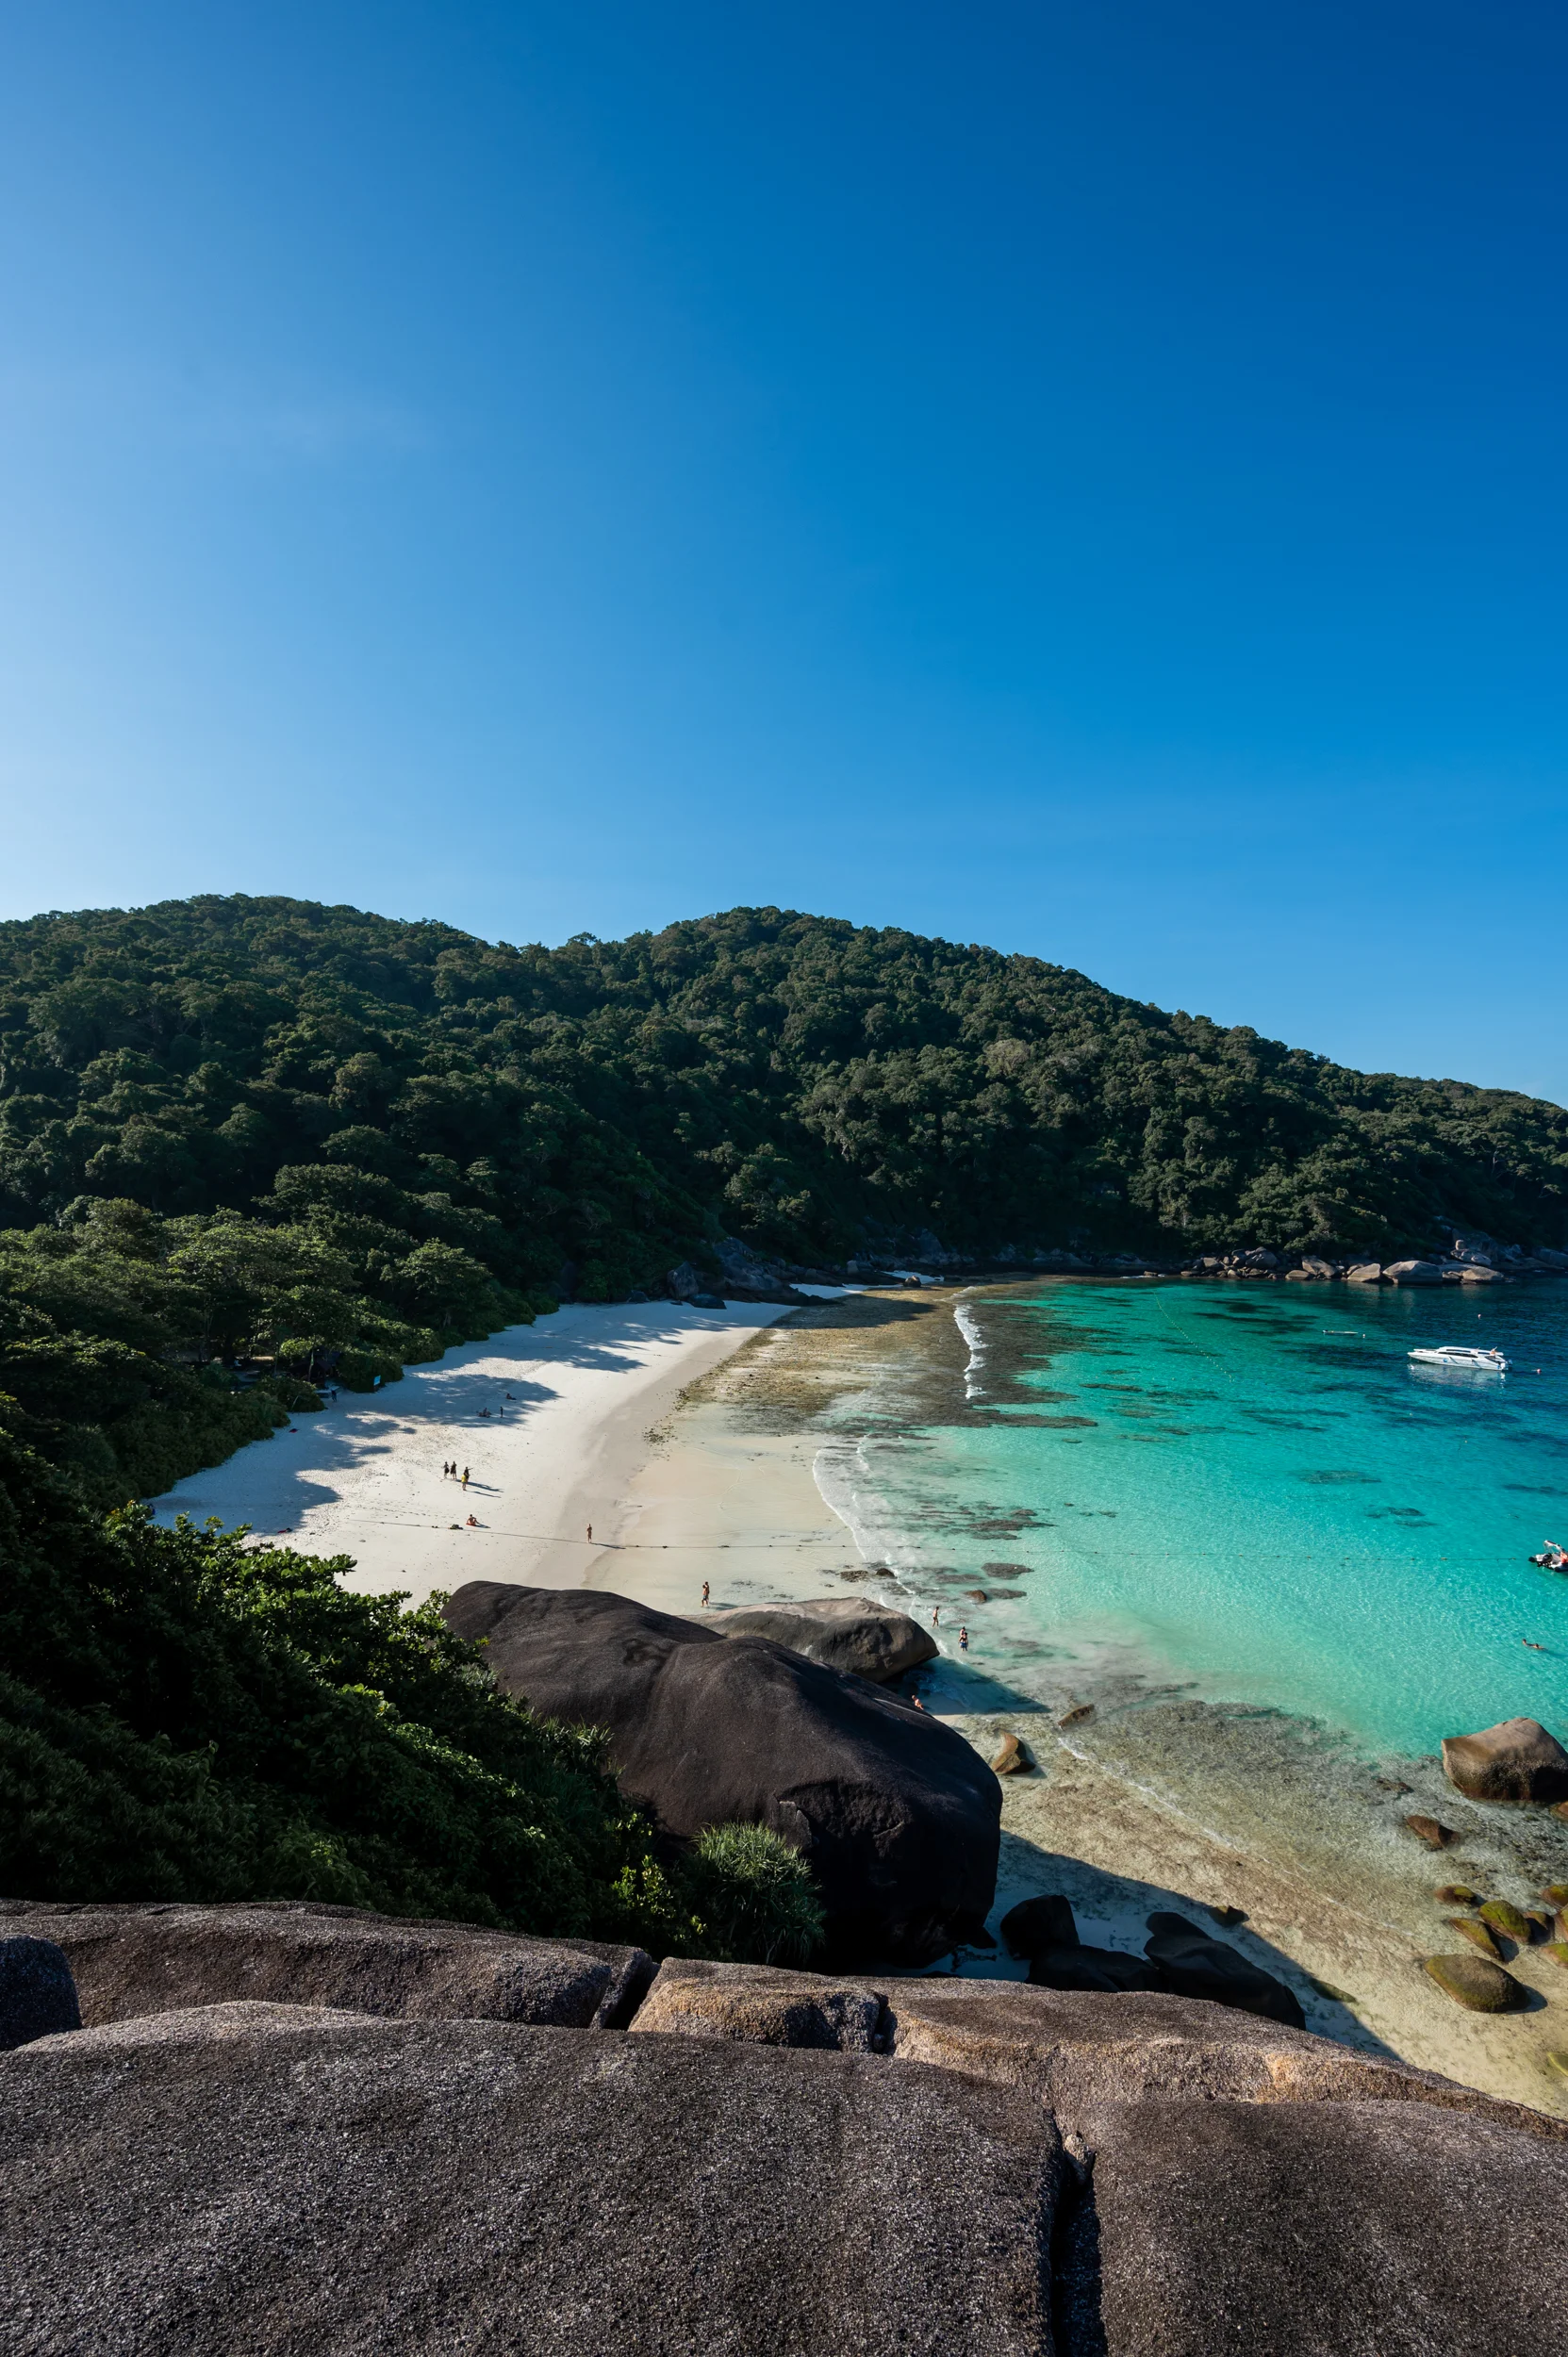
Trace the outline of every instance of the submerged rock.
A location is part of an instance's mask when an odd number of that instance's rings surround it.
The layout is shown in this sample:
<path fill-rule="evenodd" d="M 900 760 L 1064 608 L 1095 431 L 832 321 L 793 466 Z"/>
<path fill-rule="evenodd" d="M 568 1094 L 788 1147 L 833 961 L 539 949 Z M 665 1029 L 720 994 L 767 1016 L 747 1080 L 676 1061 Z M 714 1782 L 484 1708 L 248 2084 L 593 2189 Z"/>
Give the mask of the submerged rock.
<path fill-rule="evenodd" d="M 679 1839 L 729 1821 L 768 1825 L 809 1859 L 828 1911 L 828 1962 L 925 1963 L 981 1931 L 994 1896 L 999 1841 L 1000 1785 L 961 1735 L 887 1690 L 757 1637 L 719 1638 L 708 1629 L 611 1594 L 474 1582 L 459 1590 L 443 1609 L 448 1625 L 464 1637 L 487 1639 L 488 1663 L 502 1688 L 553 1717 L 609 1729 L 612 1763 L 624 1790 Z"/>
<path fill-rule="evenodd" d="M 1470 2010 L 1495 2014 L 1512 2009 L 1522 1997 L 1521 1986 L 1500 1965 L 1473 1954 L 1444 1954 L 1424 1958 L 1424 1970 L 1452 2000 Z"/>
<path fill-rule="evenodd" d="M 54 1941 L 37 1937 L 0 1937 L 0 2051 L 19 2048 L 41 2037 L 77 2030 L 81 2024 L 77 1995 L 67 1956 Z"/>
<path fill-rule="evenodd" d="M 1544 1727 L 1531 1718 L 1516 1718 L 1470 1735 L 1444 1738 L 1442 1744 L 1443 1765 L 1451 1784 L 1473 1800 L 1514 1804 L 1557 1804 L 1568 1799 L 1568 1753 Z"/>
<path fill-rule="evenodd" d="M 1457 1838 L 1453 1830 L 1428 1816 L 1413 1812 L 1403 1819 L 1404 1825 L 1429 1848 L 1439 1850 L 1446 1846 Z"/>
<path fill-rule="evenodd" d="M 712 1628 L 722 1637 L 754 1636 L 778 1643 L 811 1659 L 879 1683 L 894 1679 L 935 1657 L 940 1650 L 934 1639 L 910 1616 L 865 1598 L 838 1598 L 734 1607 L 710 1614 L 699 1625 Z"/>

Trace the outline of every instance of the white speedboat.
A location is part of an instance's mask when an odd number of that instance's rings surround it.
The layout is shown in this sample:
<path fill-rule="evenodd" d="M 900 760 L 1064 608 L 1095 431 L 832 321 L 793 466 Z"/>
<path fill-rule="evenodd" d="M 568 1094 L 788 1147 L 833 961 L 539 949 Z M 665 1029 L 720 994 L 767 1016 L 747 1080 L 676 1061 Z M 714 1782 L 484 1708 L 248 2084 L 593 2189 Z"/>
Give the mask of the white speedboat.
<path fill-rule="evenodd" d="M 1407 1355 L 1411 1361 L 1467 1371 L 1502 1374 L 1508 1372 L 1510 1363 L 1499 1350 L 1463 1345 L 1444 1345 L 1432 1348 L 1413 1348 Z"/>

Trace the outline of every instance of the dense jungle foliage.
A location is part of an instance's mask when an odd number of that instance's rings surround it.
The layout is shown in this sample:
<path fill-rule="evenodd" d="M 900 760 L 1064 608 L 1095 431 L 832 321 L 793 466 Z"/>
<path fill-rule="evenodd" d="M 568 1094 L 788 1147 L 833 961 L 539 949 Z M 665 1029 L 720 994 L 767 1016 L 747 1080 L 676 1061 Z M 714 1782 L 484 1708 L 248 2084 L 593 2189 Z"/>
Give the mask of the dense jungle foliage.
<path fill-rule="evenodd" d="M 404 1614 L 396 1598 L 354 1596 L 336 1583 L 340 1564 L 244 1546 L 237 1534 L 154 1526 L 144 1507 L 95 1519 L 58 1474 L 0 1432 L 0 1890 L 56 1900 L 306 1898 L 535 1932 L 635 1940 L 653 1949 L 766 1961 L 803 1961 L 820 1937 L 821 1912 L 805 1863 L 762 1827 L 716 1827 L 688 1854 L 658 1850 L 649 1822 L 619 1795 L 596 1736 L 541 1722 L 497 1692 L 475 1648 L 449 1635 L 433 1607 Z"/>
<path fill-rule="evenodd" d="M 128 912 L 49 915 L 0 927 L 0 1377 L 12 1426 L 105 1507 L 155 1492 L 311 1402 L 313 1375 L 361 1386 L 549 1305 L 569 1286 L 588 1300 L 661 1288 L 666 1271 L 730 1234 L 796 1262 L 912 1245 L 925 1231 L 972 1255 L 1061 1244 L 1193 1253 L 1228 1246 L 1420 1248 L 1452 1220 L 1524 1242 L 1562 1244 L 1568 1198 L 1568 1113 L 1510 1092 L 1353 1072 L 1240 1030 L 1129 1001 L 1040 961 L 771 910 L 739 910 L 610 944 L 583 935 L 555 949 L 489 945 L 451 929 L 290 900 L 208 897 Z M 246 1355 L 270 1363 L 264 1382 L 241 1396 L 231 1370 Z"/>

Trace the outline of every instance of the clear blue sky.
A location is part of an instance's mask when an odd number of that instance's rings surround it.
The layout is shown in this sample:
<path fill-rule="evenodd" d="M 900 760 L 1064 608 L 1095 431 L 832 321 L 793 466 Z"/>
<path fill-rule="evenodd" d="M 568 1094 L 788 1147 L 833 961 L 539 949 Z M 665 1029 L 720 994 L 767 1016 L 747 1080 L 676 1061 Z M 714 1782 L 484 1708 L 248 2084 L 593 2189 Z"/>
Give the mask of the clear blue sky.
<path fill-rule="evenodd" d="M 1568 23 L 1560 7 L 1431 0 L 143 0 L 11 8 L 0 36 L 0 896 L 6 915 L 217 890 L 284 891 L 449 920 L 509 940 L 623 931 L 745 901 L 780 903 L 1038 952 L 1131 991 L 1362 1063 L 1568 1094 L 1562 1001 L 1568 435 L 1564 435 Z"/>

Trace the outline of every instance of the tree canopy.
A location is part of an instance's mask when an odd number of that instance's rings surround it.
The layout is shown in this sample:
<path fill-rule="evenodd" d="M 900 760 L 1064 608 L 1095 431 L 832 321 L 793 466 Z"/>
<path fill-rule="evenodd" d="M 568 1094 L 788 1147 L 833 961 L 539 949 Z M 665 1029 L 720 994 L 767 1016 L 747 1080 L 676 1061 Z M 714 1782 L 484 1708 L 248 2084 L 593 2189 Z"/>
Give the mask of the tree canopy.
<path fill-rule="evenodd" d="M 926 1233 L 974 1256 L 1063 1245 L 1192 1253 L 1262 1243 L 1278 1250 L 1422 1248 L 1446 1221 L 1560 1246 L 1568 1218 L 1568 1113 L 1543 1101 L 1461 1082 L 1360 1074 L 1237 1028 L 1130 1000 L 1039 960 L 770 909 L 740 909 L 607 944 L 584 934 L 555 948 L 489 944 L 448 927 L 288 899 L 234 895 L 0 925 L 0 1382 L 27 1435 L 105 1504 L 157 1488 L 267 1426 L 324 1366 L 361 1385 L 552 1304 L 565 1286 L 592 1301 L 659 1285 L 674 1261 L 703 1256 L 726 1232 L 794 1262 L 911 1247 Z M 272 1361 L 268 1393 L 237 1396 L 224 1371 L 248 1351 Z"/>

